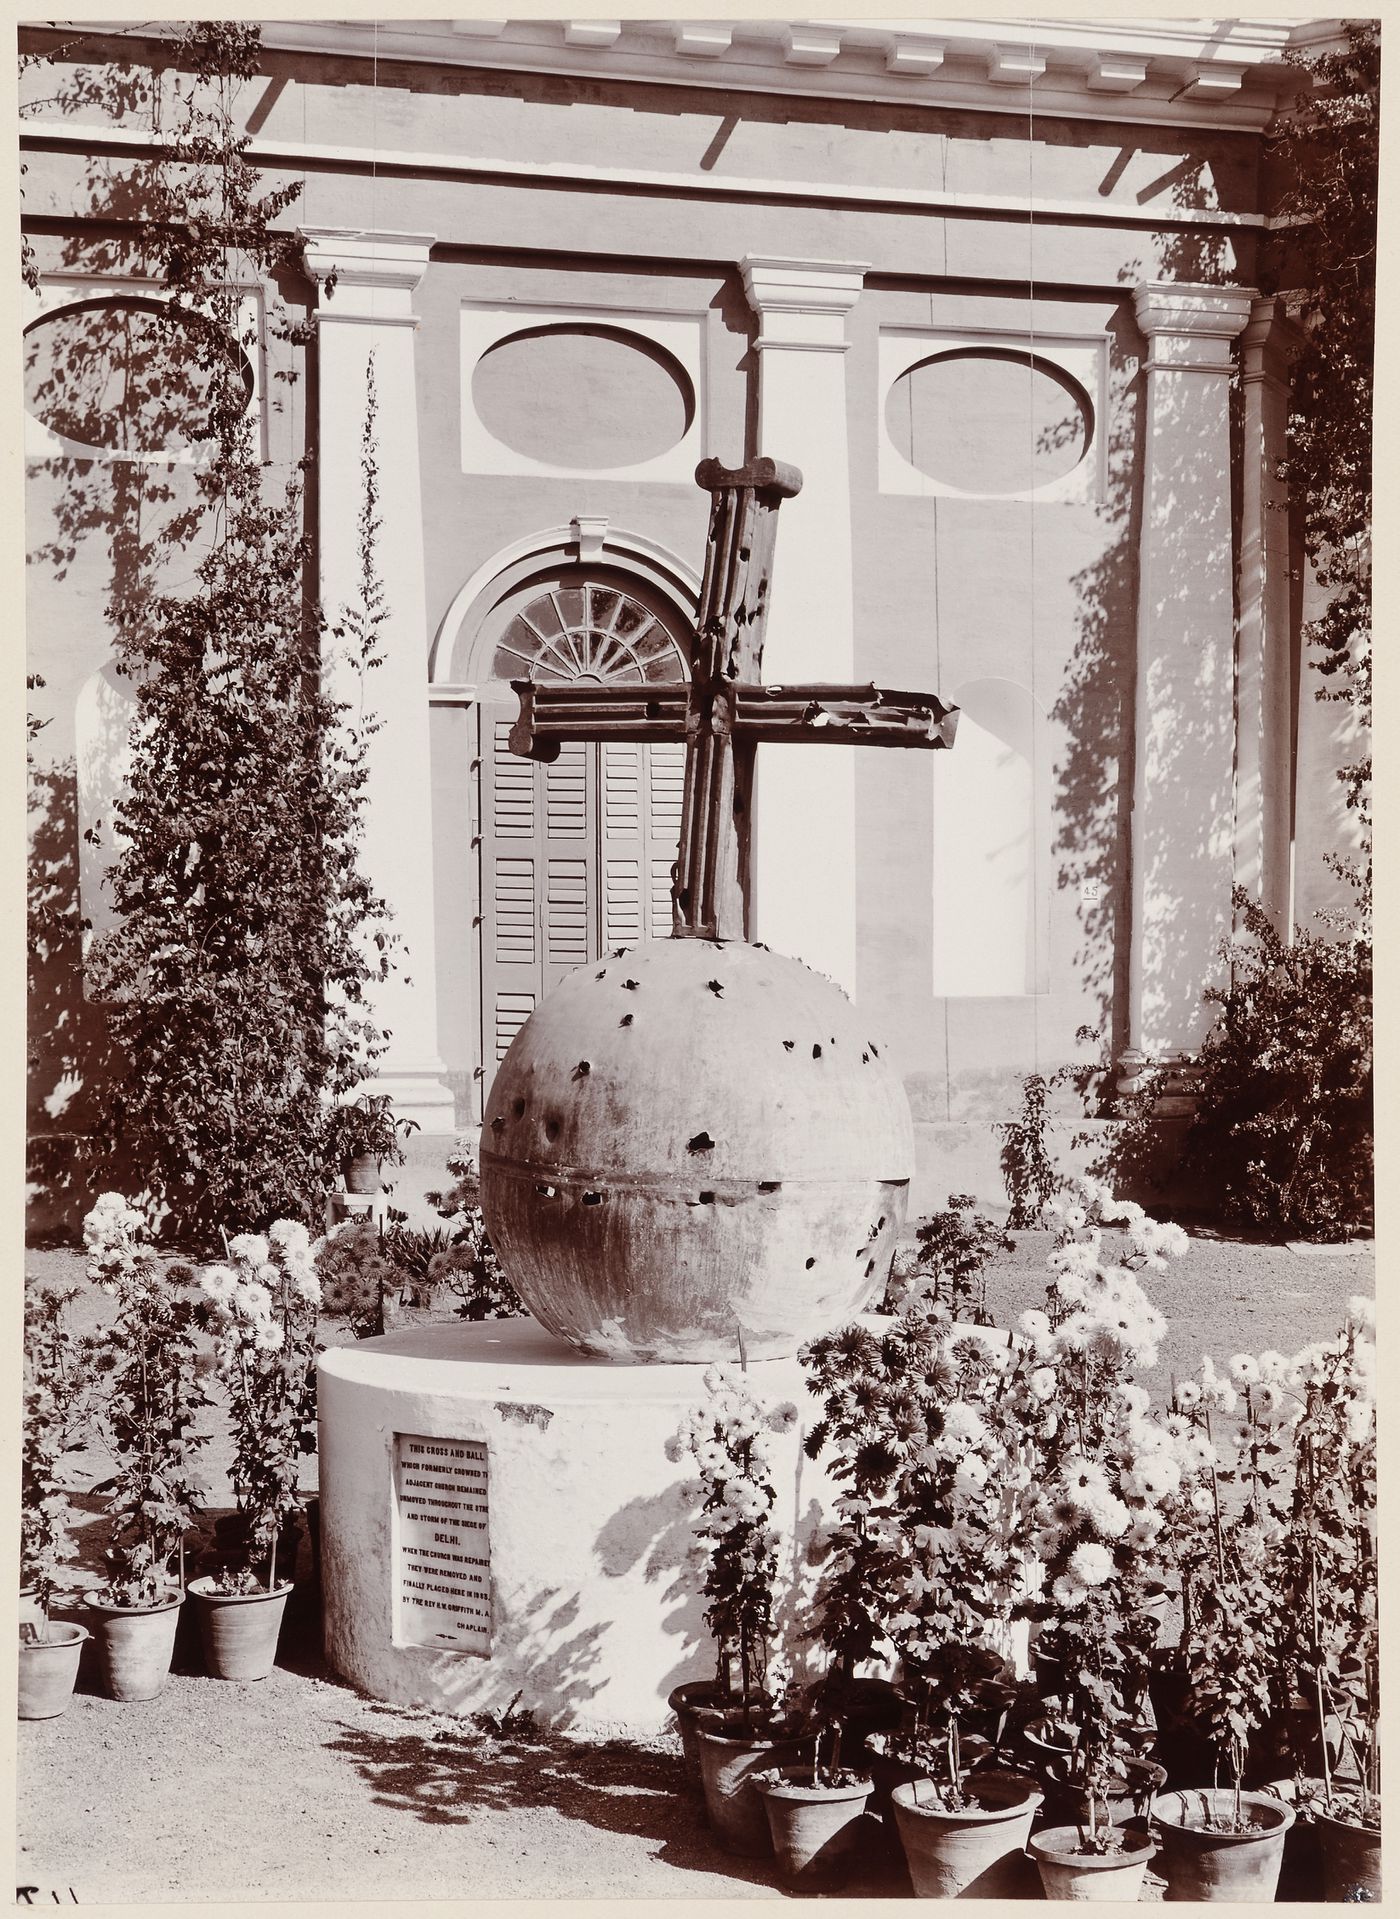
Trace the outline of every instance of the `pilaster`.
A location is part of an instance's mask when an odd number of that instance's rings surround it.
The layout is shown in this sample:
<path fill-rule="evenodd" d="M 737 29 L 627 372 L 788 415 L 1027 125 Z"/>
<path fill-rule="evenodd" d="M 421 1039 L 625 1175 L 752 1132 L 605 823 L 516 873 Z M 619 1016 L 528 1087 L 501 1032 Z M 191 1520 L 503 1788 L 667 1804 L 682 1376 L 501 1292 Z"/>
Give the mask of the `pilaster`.
<path fill-rule="evenodd" d="M 1146 338 L 1143 489 L 1139 562 L 1127 1052 L 1120 1090 L 1131 1091 L 1148 1064 L 1185 1070 L 1213 1021 L 1203 990 L 1221 979 L 1220 943 L 1230 930 L 1234 858 L 1235 636 L 1229 406 L 1234 341 L 1250 319 L 1252 290 L 1156 282 L 1135 289 L 1137 322 Z M 1187 1109 L 1189 1094 L 1172 1095 Z"/>
<path fill-rule="evenodd" d="M 381 530 L 376 556 L 387 611 L 381 634 L 382 663 L 365 678 L 343 657 L 331 666 L 331 687 L 354 715 L 370 713 L 378 725 L 368 736 L 364 864 L 370 883 L 387 899 L 401 943 L 395 974 L 372 994 L 372 1014 L 391 1038 L 374 1072 L 376 1090 L 391 1093 L 396 1115 L 414 1118 L 427 1133 L 453 1130 L 454 1106 L 438 1051 L 427 680 L 428 649 L 414 345 L 414 294 L 427 268 L 432 236 L 345 230 L 303 230 L 305 267 L 317 290 L 319 547 L 323 604 L 331 621 L 358 598 L 359 583 L 358 524 L 362 501 L 362 442 L 372 370 L 377 400 L 375 436 Z"/>
<path fill-rule="evenodd" d="M 1237 661 L 1238 732 L 1235 804 L 1235 878 L 1264 908 L 1281 933 L 1291 927 L 1292 709 L 1291 561 L 1286 468 L 1290 368 L 1303 344 L 1302 332 L 1285 317 L 1279 300 L 1256 300 L 1241 338 L 1243 401 L 1241 535 Z"/>
<path fill-rule="evenodd" d="M 742 262 L 745 290 L 758 320 L 759 392 L 758 451 L 801 468 L 803 492 L 784 505 L 779 526 L 763 667 L 764 681 L 854 681 L 852 545 L 846 385 L 847 315 L 861 294 L 866 267 L 856 263 L 750 256 Z M 759 748 L 754 831 L 754 936 L 828 974 L 852 992 L 856 987 L 856 878 L 854 749 L 764 745 Z"/>

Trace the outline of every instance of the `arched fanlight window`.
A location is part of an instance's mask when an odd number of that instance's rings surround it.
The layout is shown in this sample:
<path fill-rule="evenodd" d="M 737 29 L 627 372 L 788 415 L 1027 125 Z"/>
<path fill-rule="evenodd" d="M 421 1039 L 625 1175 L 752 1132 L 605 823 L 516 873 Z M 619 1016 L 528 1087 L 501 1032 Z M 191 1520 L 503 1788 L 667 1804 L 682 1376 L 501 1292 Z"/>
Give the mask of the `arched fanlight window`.
<path fill-rule="evenodd" d="M 680 644 L 656 614 L 635 597 L 619 588 L 594 582 L 551 586 L 518 610 L 495 646 L 491 677 L 504 681 L 523 678 L 605 684 L 633 684 L 686 679 L 687 665 Z"/>

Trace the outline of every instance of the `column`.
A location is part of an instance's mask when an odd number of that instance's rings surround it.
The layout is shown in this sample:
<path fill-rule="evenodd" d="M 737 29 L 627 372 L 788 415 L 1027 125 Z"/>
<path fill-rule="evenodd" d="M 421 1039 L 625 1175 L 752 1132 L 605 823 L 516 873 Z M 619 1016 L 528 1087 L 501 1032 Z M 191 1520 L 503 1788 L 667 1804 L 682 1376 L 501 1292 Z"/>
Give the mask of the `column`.
<path fill-rule="evenodd" d="M 374 1017 L 391 1038 L 375 1072 L 375 1090 L 391 1094 L 397 1116 L 414 1118 L 425 1132 L 451 1132 L 455 1108 L 438 1051 L 427 669 L 428 646 L 419 457 L 413 295 L 428 265 L 431 236 L 339 230 L 305 230 L 305 261 L 318 295 L 318 401 L 316 426 L 321 592 L 331 623 L 359 594 L 358 518 L 362 499 L 362 444 L 371 358 L 377 393 L 376 444 L 382 525 L 377 557 L 388 615 L 381 635 L 382 663 L 364 679 L 363 697 L 379 728 L 369 736 L 362 859 L 371 884 L 387 899 L 401 943 L 393 975 L 372 997 Z M 331 688 L 358 712 L 362 695 L 360 676 L 342 661 L 332 672 Z"/>
<path fill-rule="evenodd" d="M 861 294 L 864 265 L 749 256 L 743 263 L 745 289 L 759 321 L 759 407 L 757 452 L 800 467 L 804 490 L 781 509 L 763 666 L 764 681 L 854 681 L 851 512 L 845 356 L 848 348 L 846 316 Z M 755 938 L 802 959 L 854 993 L 856 986 L 855 748 L 764 744 L 758 751 L 753 849 Z"/>
<path fill-rule="evenodd" d="M 1252 291 L 1158 282 L 1135 289 L 1135 313 L 1146 342 L 1135 715 L 1135 774 L 1131 832 L 1131 937 L 1128 992 L 1128 1038 L 1120 1090 L 1134 1090 L 1144 1064 L 1177 1065 L 1189 1062 L 1214 1020 L 1202 991 L 1222 978 L 1219 945 L 1230 929 L 1234 818 L 1234 619 L 1229 408 L 1233 342 L 1251 316 Z M 1158 1110 L 1188 1110 L 1178 1092 Z"/>
<path fill-rule="evenodd" d="M 1286 468 L 1290 365 L 1303 344 L 1303 334 L 1285 317 L 1279 300 L 1256 300 L 1241 338 L 1243 402 L 1241 533 L 1237 666 L 1237 737 L 1234 856 L 1236 881 L 1262 904 L 1279 931 L 1287 935 L 1291 925 L 1292 727 L 1291 563 Z"/>

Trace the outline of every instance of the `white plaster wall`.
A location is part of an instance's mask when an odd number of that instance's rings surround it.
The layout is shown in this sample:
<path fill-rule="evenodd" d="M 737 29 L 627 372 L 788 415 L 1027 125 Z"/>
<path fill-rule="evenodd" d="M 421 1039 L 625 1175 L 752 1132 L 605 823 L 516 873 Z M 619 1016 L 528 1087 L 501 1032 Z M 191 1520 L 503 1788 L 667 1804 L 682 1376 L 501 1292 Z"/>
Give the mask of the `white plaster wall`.
<path fill-rule="evenodd" d="M 702 1366 L 620 1367 L 582 1359 L 530 1320 L 423 1328 L 329 1352 L 319 1362 L 320 1456 L 325 1647 L 334 1669 L 379 1698 L 458 1713 L 507 1707 L 516 1696 L 545 1723 L 601 1736 L 650 1736 L 668 1724 L 667 1694 L 677 1683 L 712 1675 L 714 1654 L 703 1620 L 702 1575 L 687 1563 L 693 1536 L 684 1484 L 694 1476 L 693 1461 L 668 1462 L 664 1448 L 684 1409 L 703 1400 Z M 484 1440 L 488 1446 L 493 1645 L 491 1658 L 394 1643 L 392 1609 L 394 1537 L 392 1460 L 394 1433 Z M 765 1405 L 794 1400 L 801 1414 L 797 1429 L 774 1438 L 777 1530 L 795 1544 L 801 1571 L 783 1569 L 780 1633 L 801 1661 L 800 1626 L 809 1616 L 813 1575 L 806 1552 L 833 1487 L 800 1450 L 811 1400 L 796 1360 L 751 1365 L 749 1382 Z"/>

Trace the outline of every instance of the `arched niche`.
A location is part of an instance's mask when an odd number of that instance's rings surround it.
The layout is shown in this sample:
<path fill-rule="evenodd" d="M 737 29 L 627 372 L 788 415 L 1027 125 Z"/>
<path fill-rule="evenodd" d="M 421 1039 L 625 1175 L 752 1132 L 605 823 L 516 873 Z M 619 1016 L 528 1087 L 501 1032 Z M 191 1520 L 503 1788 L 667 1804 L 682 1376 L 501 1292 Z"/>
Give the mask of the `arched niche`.
<path fill-rule="evenodd" d="M 1051 817 L 1044 713 L 1027 688 L 1007 679 L 988 677 L 959 685 L 951 695 L 961 714 L 954 750 L 936 757 L 934 775 L 933 882 L 933 992 L 941 998 L 1021 997 L 1048 992 Z"/>

